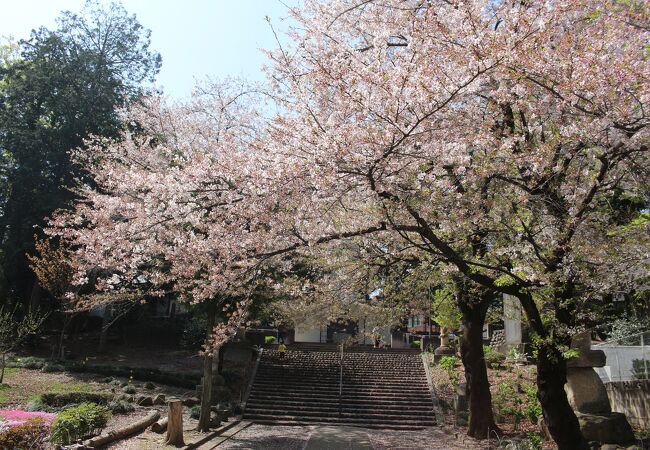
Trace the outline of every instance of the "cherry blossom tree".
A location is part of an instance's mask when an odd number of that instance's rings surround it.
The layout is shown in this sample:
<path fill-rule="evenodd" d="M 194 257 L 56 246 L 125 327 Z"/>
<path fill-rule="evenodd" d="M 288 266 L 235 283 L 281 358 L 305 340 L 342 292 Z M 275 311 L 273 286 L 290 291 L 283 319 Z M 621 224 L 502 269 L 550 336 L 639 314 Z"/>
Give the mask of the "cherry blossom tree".
<path fill-rule="evenodd" d="M 265 192 L 271 185 L 267 170 L 273 166 L 256 150 L 260 116 L 253 106 L 256 89 L 236 80 L 200 86 L 192 100 L 184 104 L 170 105 L 159 97 L 153 97 L 124 113 L 129 128 L 119 141 L 98 140 L 89 142 L 86 150 L 76 155 L 89 170 L 92 183 L 78 187 L 80 200 L 72 210 L 61 211 L 51 220 L 49 233 L 60 237 L 67 245 L 74 270 L 73 285 L 82 286 L 91 283 L 93 291 L 120 296 L 147 285 L 151 295 L 171 293 L 190 302 L 207 302 L 210 307 L 210 325 L 204 350 L 205 365 L 200 428 L 207 429 L 209 423 L 212 356 L 230 338 L 245 319 L 249 293 L 257 273 L 251 254 L 263 253 L 274 239 L 269 221 L 271 210 L 277 206 L 276 199 Z M 94 302 L 99 296 L 76 297 L 77 302 Z M 216 315 L 225 316 L 225 322 L 217 323 Z"/>
<path fill-rule="evenodd" d="M 648 166 L 648 8 L 642 4 L 592 0 L 540 2 L 342 0 L 325 2 L 311 0 L 294 13 L 302 31 L 295 31 L 293 46 L 272 51 L 271 81 L 282 104 L 282 113 L 274 123 L 272 133 L 287 166 L 295 172 L 294 183 L 287 185 L 288 193 L 302 189 L 307 195 L 286 198 L 294 210 L 294 233 L 313 245 L 325 236 L 374 229 L 394 232 L 446 262 L 475 285 L 518 296 L 531 326 L 538 356 L 538 389 L 546 423 L 560 449 L 588 449 L 565 393 L 566 362 L 562 352 L 577 324 L 573 311 L 580 301 L 587 301 L 595 278 L 610 257 L 628 266 L 627 273 L 642 273 L 648 255 L 632 239 L 623 247 L 607 234 L 607 223 L 616 212 L 603 205 L 616 189 L 647 196 Z M 640 279 L 625 275 L 627 289 Z M 636 228 L 637 235 L 647 231 L 647 223 Z M 602 277 L 597 290 L 610 288 Z M 616 248 L 631 251 L 621 256 Z"/>

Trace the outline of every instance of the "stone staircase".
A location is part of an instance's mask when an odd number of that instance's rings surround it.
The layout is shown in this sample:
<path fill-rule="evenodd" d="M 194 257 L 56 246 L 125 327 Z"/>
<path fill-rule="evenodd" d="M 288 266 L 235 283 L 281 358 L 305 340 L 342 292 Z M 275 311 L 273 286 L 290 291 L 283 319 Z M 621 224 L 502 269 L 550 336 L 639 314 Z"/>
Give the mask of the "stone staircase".
<path fill-rule="evenodd" d="M 343 376 L 341 385 L 341 355 L 338 346 L 297 344 L 289 347 L 286 356 L 283 360 L 274 348 L 264 349 L 244 413 L 244 418 L 258 423 L 285 425 L 336 424 L 374 428 L 412 430 L 435 425 L 433 406 L 425 372 L 419 352 L 408 349 L 370 349 L 361 347 L 346 349 L 343 360 Z"/>

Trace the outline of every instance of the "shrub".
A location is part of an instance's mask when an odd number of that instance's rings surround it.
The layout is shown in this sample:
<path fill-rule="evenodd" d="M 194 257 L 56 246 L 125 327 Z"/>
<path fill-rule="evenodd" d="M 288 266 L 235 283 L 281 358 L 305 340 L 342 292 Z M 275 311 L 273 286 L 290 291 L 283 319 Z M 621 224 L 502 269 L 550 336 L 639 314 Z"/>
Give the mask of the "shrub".
<path fill-rule="evenodd" d="M 25 409 L 28 411 L 36 412 L 40 411 L 51 412 L 56 411 L 56 409 L 44 404 L 40 397 L 33 399 L 28 402 Z"/>
<path fill-rule="evenodd" d="M 201 409 L 199 405 L 194 405 L 196 406 L 191 407 L 190 412 L 190 416 L 192 419 L 196 419 L 198 420 L 200 416 L 200 413 Z"/>
<path fill-rule="evenodd" d="M 40 396 L 40 401 L 44 404 L 50 407 L 59 408 L 71 405 L 75 405 L 83 403 L 93 403 L 103 405 L 107 404 L 111 399 L 111 395 L 102 393 L 74 392 L 69 392 L 67 393 L 45 393 Z"/>
<path fill-rule="evenodd" d="M 648 378 L 648 374 L 650 374 L 650 360 L 637 359 L 633 359 L 632 363 L 633 367 L 632 370 L 634 378 L 638 380 L 643 380 Z M 647 373 L 645 372 L 647 367 Z"/>
<path fill-rule="evenodd" d="M 153 390 L 156 387 L 154 383 L 150 382 L 146 382 L 144 385 L 145 388 L 149 390 Z"/>
<path fill-rule="evenodd" d="M 123 387 L 123 392 L 127 393 L 125 394 L 130 394 L 132 395 L 136 393 L 136 389 L 133 385 L 129 384 L 127 384 L 127 385 Z"/>
<path fill-rule="evenodd" d="M 123 413 L 127 413 L 135 410 L 134 405 L 130 402 L 124 399 L 116 399 L 110 402 L 109 402 L 107 406 L 110 411 L 115 414 Z"/>
<path fill-rule="evenodd" d="M 17 358 L 7 364 L 7 367 L 12 367 L 30 369 L 40 369 L 47 363 L 43 358 L 31 357 L 24 357 L 22 358 Z"/>
<path fill-rule="evenodd" d="M 487 366 L 494 369 L 498 367 L 504 358 L 504 355 L 496 351 L 489 345 L 484 345 L 483 347 L 484 355 L 484 359 Z"/>
<path fill-rule="evenodd" d="M 66 369 L 65 368 L 64 366 L 60 364 L 50 363 L 46 363 L 42 366 L 41 371 L 45 373 L 62 372 Z"/>
<path fill-rule="evenodd" d="M 538 418 L 542 416 L 542 408 L 537 398 L 537 388 L 535 384 L 531 383 L 526 383 L 522 387 L 526 395 L 526 400 L 524 410 L 525 413 L 528 417 L 532 424 L 537 424 Z"/>
<path fill-rule="evenodd" d="M 413 341 L 410 343 L 410 347 L 413 348 L 417 349 L 421 348 L 421 341 L 419 340 L 415 340 L 417 341 Z"/>
<path fill-rule="evenodd" d="M 265 344 L 273 344 L 275 342 L 276 338 L 273 336 L 265 336 Z"/>
<path fill-rule="evenodd" d="M 50 427 L 44 419 L 36 417 L 28 420 L 21 424 L 0 428 L 0 449 L 42 449 L 46 448 L 46 442 L 50 431 Z"/>
<path fill-rule="evenodd" d="M 447 373 L 449 377 L 451 383 L 454 388 L 458 385 L 459 377 L 458 373 L 455 371 L 455 367 L 458 362 L 458 358 L 455 356 L 443 356 L 439 362 L 440 367 L 444 369 Z"/>
<path fill-rule="evenodd" d="M 527 432 L 527 437 L 531 447 L 535 450 L 543 449 L 542 448 L 543 440 L 542 435 L 536 432 Z"/>
<path fill-rule="evenodd" d="M 109 410 L 105 407 L 92 403 L 83 403 L 77 406 L 68 408 L 60 413 L 57 417 L 52 426 L 52 442 L 66 445 L 91 435 L 98 434 L 106 425 L 110 416 Z"/>

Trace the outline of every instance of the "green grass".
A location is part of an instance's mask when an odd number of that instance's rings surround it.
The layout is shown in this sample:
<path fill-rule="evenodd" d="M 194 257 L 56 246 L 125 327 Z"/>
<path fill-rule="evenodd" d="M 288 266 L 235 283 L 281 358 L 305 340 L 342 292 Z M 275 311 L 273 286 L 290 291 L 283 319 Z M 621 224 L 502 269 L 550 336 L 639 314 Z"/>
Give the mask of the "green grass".
<path fill-rule="evenodd" d="M 5 384 L 0 386 L 0 406 L 10 403 L 16 404 L 27 404 L 29 401 L 38 399 L 41 394 L 46 393 L 92 392 L 96 389 L 90 384 L 85 382 L 69 381 L 62 381 L 60 379 L 52 379 L 58 374 L 50 374 L 32 370 L 16 368 L 10 368 L 5 373 Z"/>
<path fill-rule="evenodd" d="M 4 403 L 8 401 L 8 396 L 7 391 L 10 389 L 8 385 L 4 384 L 0 385 L 0 406 L 4 404 Z"/>

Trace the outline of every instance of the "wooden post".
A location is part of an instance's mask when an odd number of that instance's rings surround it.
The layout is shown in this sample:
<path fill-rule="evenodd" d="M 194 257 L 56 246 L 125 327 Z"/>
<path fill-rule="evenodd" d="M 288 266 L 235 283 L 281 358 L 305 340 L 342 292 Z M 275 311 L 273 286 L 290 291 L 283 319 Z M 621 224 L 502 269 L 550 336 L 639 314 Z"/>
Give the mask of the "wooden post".
<path fill-rule="evenodd" d="M 183 433 L 183 424 L 182 409 L 183 407 L 181 399 L 170 399 L 168 403 L 169 408 L 168 413 L 168 421 L 166 439 L 166 444 L 177 446 L 184 446 Z"/>

